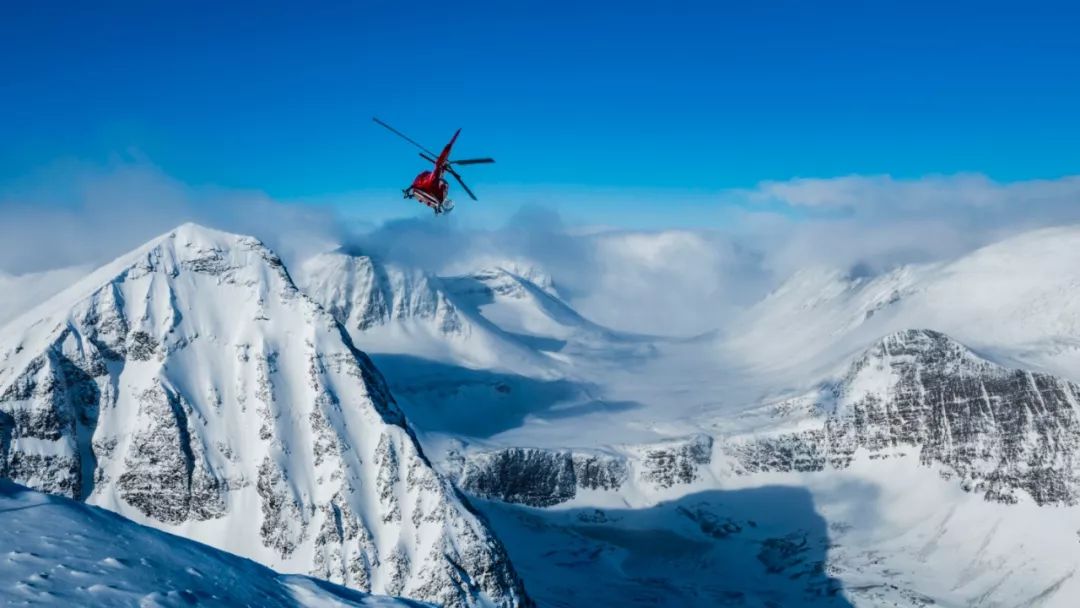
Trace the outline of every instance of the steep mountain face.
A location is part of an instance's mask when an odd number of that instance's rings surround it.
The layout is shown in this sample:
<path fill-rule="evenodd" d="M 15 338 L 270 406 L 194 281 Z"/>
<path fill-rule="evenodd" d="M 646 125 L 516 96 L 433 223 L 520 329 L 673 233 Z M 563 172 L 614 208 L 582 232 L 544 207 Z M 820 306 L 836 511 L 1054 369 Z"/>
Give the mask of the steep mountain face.
<path fill-rule="evenodd" d="M 451 358 L 488 368 L 517 358 L 535 369 L 553 364 L 535 351 L 560 351 L 570 343 L 618 339 L 614 333 L 587 320 L 561 300 L 550 276 L 532 266 L 508 263 L 450 277 L 441 277 L 362 255 L 354 255 L 338 251 L 314 256 L 303 263 L 297 280 L 305 292 L 331 312 L 358 339 L 380 350 L 424 350 L 424 341 L 438 342 Z"/>
<path fill-rule="evenodd" d="M 937 466 L 945 478 L 956 478 L 964 489 L 981 493 L 990 500 L 1012 503 L 1028 496 L 1038 504 L 1077 504 L 1080 491 L 1080 387 L 1068 381 L 1044 374 L 1002 367 L 981 358 L 943 334 L 926 330 L 908 330 L 885 337 L 853 362 L 843 378 L 810 398 L 780 404 L 775 411 L 782 417 L 804 413 L 821 424 L 813 428 L 738 441 L 729 446 L 737 456 L 743 472 L 780 471 L 810 471 L 848 467 L 859 450 L 873 458 L 914 454 L 922 464 Z"/>
<path fill-rule="evenodd" d="M 304 261 L 300 276 L 306 292 L 315 295 L 328 311 L 348 327 L 364 331 L 396 321 L 419 319 L 428 321 L 440 332 L 450 335 L 460 334 L 466 331 L 461 315 L 434 278 L 416 269 L 404 268 L 396 265 L 378 264 L 370 257 L 337 253 L 325 253 Z"/>
<path fill-rule="evenodd" d="M 185 225 L 106 266 L 4 329 L 0 337 L 0 475 L 41 490 L 100 505 L 134 519 L 243 555 L 282 571 L 307 573 L 361 590 L 416 598 L 450 606 L 523 605 L 530 603 L 501 545 L 448 481 L 433 471 L 381 377 L 331 315 L 297 289 L 279 258 L 255 239 Z M 381 315 L 379 304 L 370 304 L 364 314 Z"/>
<path fill-rule="evenodd" d="M 445 467 L 464 490 L 478 497 L 537 507 L 546 507 L 574 500 L 580 492 L 596 491 L 615 492 L 656 493 L 678 486 L 686 486 L 706 477 L 705 471 L 712 462 L 713 440 L 709 435 L 697 435 L 649 444 L 618 446 L 604 450 L 568 449 L 547 449 L 511 447 L 488 450 L 454 450 L 448 455 Z"/>
<path fill-rule="evenodd" d="M 421 607 L 417 602 L 369 595 L 303 576 L 279 574 L 253 561 L 135 523 L 108 511 L 63 498 L 39 493 L 6 480 L 0 480 L 0 505 L 4 533 L 0 535 L 0 551 L 5 557 L 5 565 L 0 571 L 0 605 L 43 606 L 71 605 L 83 607 L 213 605 L 259 608 Z"/>
<path fill-rule="evenodd" d="M 449 284 L 456 284 L 454 280 L 437 277 L 416 269 L 379 261 L 367 256 L 333 252 L 315 256 L 303 262 L 297 280 L 306 293 L 330 312 L 348 331 L 357 344 L 371 353 L 400 353 L 477 368 L 512 370 L 530 375 L 542 374 L 551 367 L 552 362 L 481 315 L 474 302 L 455 293 Z"/>

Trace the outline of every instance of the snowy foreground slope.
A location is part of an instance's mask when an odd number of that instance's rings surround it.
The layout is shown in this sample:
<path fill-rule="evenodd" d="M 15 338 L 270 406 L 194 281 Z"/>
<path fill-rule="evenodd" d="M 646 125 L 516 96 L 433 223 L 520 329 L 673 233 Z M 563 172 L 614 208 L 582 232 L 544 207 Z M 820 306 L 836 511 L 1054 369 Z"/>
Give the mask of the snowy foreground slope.
<path fill-rule="evenodd" d="M 524 605 L 529 602 L 501 544 L 450 483 L 432 469 L 379 374 L 330 315 L 296 288 L 280 260 L 256 239 L 216 232 L 189 223 L 102 268 L 0 330 L 0 475 L 35 488 L 99 505 L 143 523 L 248 557 L 281 571 L 306 573 L 364 591 L 411 597 L 451 606 Z"/>
<path fill-rule="evenodd" d="M 325 608 L 421 606 L 416 602 L 369 595 L 299 575 L 282 575 L 246 559 L 140 525 L 107 511 L 59 497 L 42 494 L 5 480 L 0 480 L 0 600 L 3 606 L 120 606 L 163 607 L 185 605 L 262 608 L 291 607 Z"/>

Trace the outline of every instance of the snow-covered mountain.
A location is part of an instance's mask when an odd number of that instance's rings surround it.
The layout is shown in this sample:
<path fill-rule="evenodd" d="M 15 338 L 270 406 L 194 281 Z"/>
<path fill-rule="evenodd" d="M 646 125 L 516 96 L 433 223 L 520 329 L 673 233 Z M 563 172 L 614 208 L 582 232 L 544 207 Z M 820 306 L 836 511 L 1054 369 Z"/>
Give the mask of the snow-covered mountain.
<path fill-rule="evenodd" d="M 405 353 L 424 356 L 433 360 L 455 362 L 471 367 L 512 369 L 527 373 L 541 373 L 550 363 L 543 355 L 520 344 L 459 300 L 442 279 L 419 270 L 379 261 L 367 256 L 333 252 L 314 256 L 301 265 L 298 281 L 302 288 L 346 327 L 359 346 L 371 353 Z"/>
<path fill-rule="evenodd" d="M 660 343 L 648 359 L 621 372 L 586 366 L 581 368 L 600 394 L 631 404 L 625 408 L 523 422 L 489 441 L 449 442 L 439 465 L 482 504 L 540 602 L 575 596 L 582 603 L 596 601 L 586 581 L 603 579 L 627 598 L 703 606 L 727 602 L 879 606 L 1073 605 L 1080 554 L 1073 534 L 1080 523 L 1077 447 L 1080 443 L 1080 390 L 1075 383 L 1080 254 L 1080 229 L 1053 229 L 1010 239 L 952 262 L 901 268 L 876 278 L 822 270 L 802 271 L 715 338 Z M 716 583 L 715 569 L 734 573 L 738 584 Z"/>
<path fill-rule="evenodd" d="M 0 335 L 0 475 L 41 490 L 83 500 L 140 521 L 259 561 L 280 571 L 306 573 L 361 590 L 417 598 L 450 606 L 523 605 L 530 603 L 500 543 L 449 482 L 433 470 L 380 375 L 331 314 L 298 290 L 279 258 L 254 238 L 227 234 L 187 224 L 116 260 L 8 325 Z"/>
<path fill-rule="evenodd" d="M 0 534 L 0 551 L 6 562 L 0 570 L 0 605 L 45 606 L 69 605 L 83 607 L 192 605 L 270 608 L 420 607 L 418 602 L 369 595 L 304 576 L 279 574 L 250 560 L 135 523 L 114 513 L 56 496 L 42 494 L 0 478 L 0 511 L 3 523 Z"/>
<path fill-rule="evenodd" d="M 827 268 L 809 268 L 798 273 L 733 323 L 721 349 L 751 368 L 774 374 L 826 373 L 834 365 L 882 336 L 906 329 L 924 327 L 940 331 L 1000 361 L 1035 368 L 1080 382 L 1080 227 L 1072 226 L 1031 231 L 996 243 L 951 261 L 901 267 L 880 275 L 868 275 Z"/>
<path fill-rule="evenodd" d="M 302 264 L 297 279 L 302 289 L 336 317 L 366 352 L 408 354 L 467 367 L 509 371 L 529 376 L 549 376 L 564 372 L 568 354 L 601 342 L 608 348 L 620 336 L 585 319 L 561 300 L 550 276 L 535 267 L 512 262 L 486 267 L 463 275 L 442 277 L 367 256 L 339 251 L 314 256 Z"/>
<path fill-rule="evenodd" d="M 338 251 L 316 256 L 303 263 L 296 282 L 337 318 L 348 331 L 355 344 L 371 355 L 388 380 L 394 395 L 434 451 L 442 452 L 442 440 L 459 436 L 488 437 L 519 425 L 525 417 L 566 417 L 567 407 L 606 408 L 593 383 L 585 378 L 598 376 L 589 369 L 619 368 L 652 352 L 650 339 L 613 332 L 587 320 L 561 299 L 551 277 L 534 266 L 512 261 L 444 278 L 393 263 Z"/>
<path fill-rule="evenodd" d="M 624 491 L 635 495 L 711 479 L 705 483 L 723 483 L 724 478 L 761 472 L 813 472 L 848 468 L 856 458 L 913 458 L 966 489 L 997 502 L 1076 505 L 1080 497 L 1080 385 L 1053 376 L 995 365 L 939 332 L 910 330 L 885 337 L 854 360 L 842 377 L 803 396 L 771 403 L 718 422 L 712 433 L 640 445 L 619 445 L 598 449 L 543 449 L 511 447 L 450 454 L 447 466 L 463 488 L 478 496 L 534 506 L 547 506 L 573 500 L 579 493 L 591 490 Z"/>
<path fill-rule="evenodd" d="M 841 379 L 804 398 L 774 404 L 761 414 L 777 419 L 772 428 L 755 433 L 733 447 L 743 471 L 814 471 L 847 467 L 859 453 L 875 458 L 910 457 L 937 468 L 942 476 L 997 502 L 1033 501 L 1037 504 L 1073 505 L 1080 495 L 1080 385 L 1049 375 L 999 366 L 983 359 L 941 333 L 925 330 L 910 330 L 887 336 L 858 357 Z"/>
<path fill-rule="evenodd" d="M 845 372 L 806 395 L 700 421 L 706 433 L 636 445 L 554 448 L 465 446 L 449 453 L 442 465 L 469 493 L 489 501 L 482 504 L 540 602 L 575 596 L 583 603 L 597 601 L 585 581 L 604 579 L 630 599 L 708 607 L 735 598 L 753 604 L 850 606 L 1003 605 L 1069 606 L 1080 588 L 1071 578 L 1080 565 L 1080 549 L 1072 536 L 1080 521 L 1077 451 L 1080 444 L 1080 387 L 1062 378 L 994 365 L 938 331 L 910 330 L 887 336 L 853 358 Z M 716 568 L 734 574 L 736 583 L 715 580 Z"/>
<path fill-rule="evenodd" d="M 943 263 L 904 267 L 878 276 L 824 269 L 805 269 L 718 332 L 692 339 L 666 339 L 613 332 L 578 315 L 542 268 L 498 261 L 452 276 L 439 276 L 361 255 L 330 252 L 304 261 L 295 286 L 278 261 L 254 241 L 186 227 L 147 246 L 0 330 L 0 445 L 6 474 L 238 552 L 279 568 L 357 584 L 352 565 L 365 563 L 372 589 L 424 597 L 428 588 L 453 589 L 452 603 L 526 602 L 505 551 L 540 604 L 916 606 L 1023 605 L 1072 606 L 1079 584 L 1080 406 L 1080 229 L 1035 231 Z M 474 516 L 446 479 L 468 494 L 485 517 Z M 383 376 L 352 345 L 371 354 Z"/>

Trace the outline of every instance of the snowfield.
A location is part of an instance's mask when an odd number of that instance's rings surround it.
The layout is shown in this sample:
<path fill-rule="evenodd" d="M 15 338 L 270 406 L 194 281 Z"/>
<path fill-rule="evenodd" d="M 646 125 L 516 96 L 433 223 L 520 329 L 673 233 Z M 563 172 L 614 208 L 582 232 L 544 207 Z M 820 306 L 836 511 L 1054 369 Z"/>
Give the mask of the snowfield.
<path fill-rule="evenodd" d="M 166 607 L 188 605 L 264 608 L 301 606 L 310 608 L 381 607 L 423 606 L 417 602 L 367 595 L 319 580 L 297 575 L 282 575 L 249 560 L 137 524 L 105 510 L 37 492 L 0 479 L 0 578 L 0 603 L 6 606 L 113 606 Z"/>

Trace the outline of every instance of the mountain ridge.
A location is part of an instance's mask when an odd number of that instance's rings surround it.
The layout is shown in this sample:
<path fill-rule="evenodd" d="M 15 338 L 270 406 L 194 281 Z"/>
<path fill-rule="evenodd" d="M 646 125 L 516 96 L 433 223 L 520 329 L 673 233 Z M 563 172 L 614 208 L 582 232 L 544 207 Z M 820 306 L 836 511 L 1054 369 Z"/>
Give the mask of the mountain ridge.
<path fill-rule="evenodd" d="M 41 318 L 0 336 L 0 474 L 42 489 L 99 504 L 140 521 L 230 550 L 282 569 L 303 571 L 357 588 L 436 601 L 450 606 L 529 605 L 528 599 L 499 542 L 452 485 L 433 470 L 377 370 L 330 315 L 296 287 L 280 259 L 256 239 L 185 225 L 116 260 L 21 318 Z"/>

